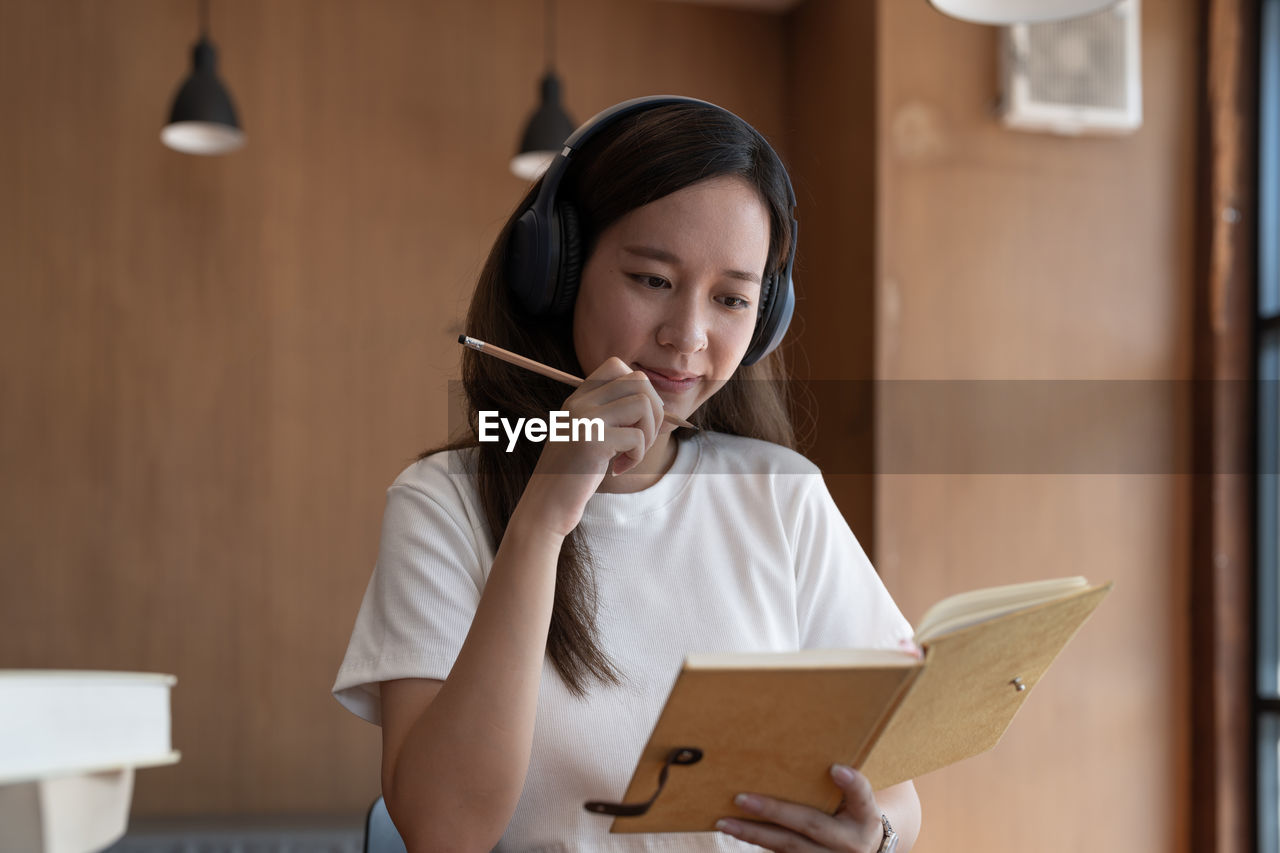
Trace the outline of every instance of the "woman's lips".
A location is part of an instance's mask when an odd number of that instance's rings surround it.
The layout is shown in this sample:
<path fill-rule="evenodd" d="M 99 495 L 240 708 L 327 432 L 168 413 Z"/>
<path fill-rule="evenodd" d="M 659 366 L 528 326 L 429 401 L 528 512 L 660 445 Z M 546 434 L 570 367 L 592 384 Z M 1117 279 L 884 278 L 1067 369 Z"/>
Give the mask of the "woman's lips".
<path fill-rule="evenodd" d="M 692 389 L 699 382 L 699 376 L 693 375 L 676 373 L 675 375 L 669 375 L 643 365 L 636 365 L 636 367 L 648 376 L 654 388 L 660 392 L 666 392 L 676 394 L 684 393 Z"/>

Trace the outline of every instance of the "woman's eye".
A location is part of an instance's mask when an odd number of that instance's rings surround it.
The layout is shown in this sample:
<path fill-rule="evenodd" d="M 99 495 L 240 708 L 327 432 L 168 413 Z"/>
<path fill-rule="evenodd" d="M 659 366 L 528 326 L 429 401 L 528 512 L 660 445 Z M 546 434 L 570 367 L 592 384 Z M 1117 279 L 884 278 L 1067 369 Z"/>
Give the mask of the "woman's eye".
<path fill-rule="evenodd" d="M 736 296 L 726 296 L 721 298 L 721 302 L 727 307 L 737 309 L 742 309 L 749 308 L 751 304 L 747 299 Z"/>
<path fill-rule="evenodd" d="M 637 274 L 631 276 L 641 284 L 651 289 L 661 289 L 670 286 L 669 282 L 660 276 Z"/>

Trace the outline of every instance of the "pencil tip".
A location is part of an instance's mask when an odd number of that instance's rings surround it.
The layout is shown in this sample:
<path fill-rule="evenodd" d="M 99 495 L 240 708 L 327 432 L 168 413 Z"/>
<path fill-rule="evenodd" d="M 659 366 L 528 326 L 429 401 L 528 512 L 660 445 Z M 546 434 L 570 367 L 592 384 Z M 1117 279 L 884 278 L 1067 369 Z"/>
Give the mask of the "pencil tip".
<path fill-rule="evenodd" d="M 460 334 L 458 337 L 458 343 L 465 345 L 467 341 L 467 336 L 464 334 Z"/>

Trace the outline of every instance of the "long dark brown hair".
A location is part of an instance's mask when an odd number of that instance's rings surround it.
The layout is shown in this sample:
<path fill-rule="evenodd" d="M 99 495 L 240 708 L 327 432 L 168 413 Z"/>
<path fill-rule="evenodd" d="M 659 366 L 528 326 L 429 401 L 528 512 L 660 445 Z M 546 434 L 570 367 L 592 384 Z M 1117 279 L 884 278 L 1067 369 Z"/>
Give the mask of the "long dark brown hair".
<path fill-rule="evenodd" d="M 584 267 L 600 234 L 626 213 L 704 179 L 737 176 L 756 188 L 769 211 L 771 222 L 766 278 L 785 269 L 792 242 L 790 201 L 782 165 L 752 129 L 735 115 L 701 105 L 679 104 L 657 107 L 621 118 L 598 134 L 576 156 L 557 195 L 577 209 Z M 524 441 L 507 453 L 505 442 L 477 442 L 478 411 L 497 411 L 503 419 L 542 417 L 561 407 L 569 392 L 565 386 L 467 349 L 463 354 L 462 372 L 470 434 L 422 456 L 447 449 L 473 448 L 479 498 L 496 548 L 537 463 L 543 444 Z M 572 345 L 572 317 L 531 317 L 512 296 L 504 274 L 512 226 L 537 195 L 535 183 L 497 237 L 479 278 L 466 320 L 465 333 L 577 375 L 584 375 Z M 553 607 L 546 650 L 559 675 L 574 694 L 584 696 L 592 683 L 620 683 L 620 674 L 600 646 L 596 621 L 596 591 L 591 555 L 580 527 L 568 535 L 559 554 Z M 690 417 L 699 428 L 757 438 L 794 448 L 796 439 L 788 411 L 781 357 L 776 351 L 753 365 L 739 367 L 726 384 Z M 673 437 L 680 441 L 688 430 L 677 430 Z"/>

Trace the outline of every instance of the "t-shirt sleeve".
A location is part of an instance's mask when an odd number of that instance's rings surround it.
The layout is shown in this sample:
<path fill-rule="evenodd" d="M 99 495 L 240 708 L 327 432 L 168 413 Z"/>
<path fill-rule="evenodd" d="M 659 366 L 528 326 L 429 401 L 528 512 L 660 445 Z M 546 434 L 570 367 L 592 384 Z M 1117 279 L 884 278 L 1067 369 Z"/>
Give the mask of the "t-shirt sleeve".
<path fill-rule="evenodd" d="M 332 691 L 340 704 L 370 722 L 381 724 L 380 681 L 411 677 L 443 680 L 450 672 L 477 609 L 487 567 L 480 531 L 474 528 L 456 492 L 447 489 L 438 495 L 399 481 L 388 490 L 377 561 L 360 607 L 345 656 Z"/>
<path fill-rule="evenodd" d="M 895 648 L 911 641 L 913 630 L 895 603 L 836 505 L 820 475 L 806 477 L 807 485 L 801 495 L 793 538 L 796 553 L 797 615 L 801 648 Z"/>

